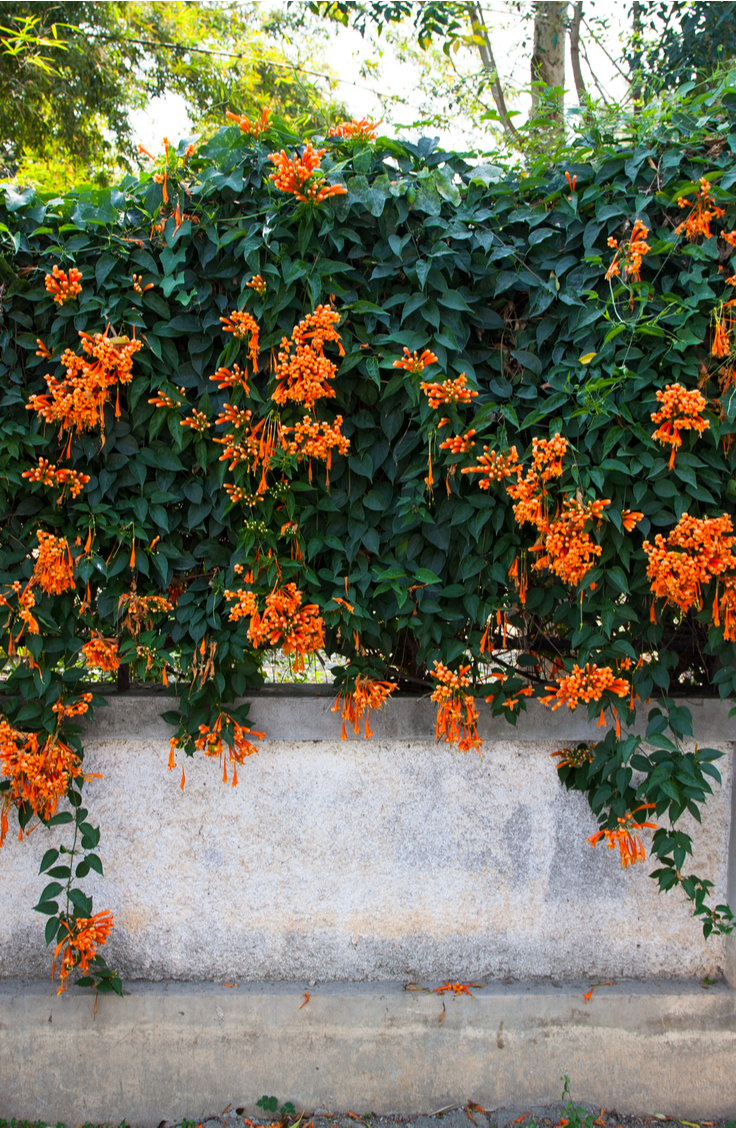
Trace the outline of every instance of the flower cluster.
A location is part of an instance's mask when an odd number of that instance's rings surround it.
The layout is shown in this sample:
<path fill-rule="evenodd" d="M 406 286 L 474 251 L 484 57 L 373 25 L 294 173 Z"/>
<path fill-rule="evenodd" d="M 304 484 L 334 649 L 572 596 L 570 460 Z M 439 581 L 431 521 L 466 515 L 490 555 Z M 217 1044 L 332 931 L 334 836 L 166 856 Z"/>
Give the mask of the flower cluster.
<path fill-rule="evenodd" d="M 117 384 L 128 384 L 132 378 L 133 355 L 141 349 L 141 341 L 124 336 L 114 337 L 98 333 L 93 336 L 81 331 L 83 355 L 79 356 L 69 349 L 64 352 L 60 362 L 66 369 L 66 378 L 58 382 L 51 374 L 44 376 L 49 393 L 30 397 L 26 409 L 35 411 L 44 421 L 60 424 L 60 435 L 69 430 L 69 451 L 72 431 L 79 432 L 91 430 L 99 424 L 104 440 L 104 408 L 108 401 L 111 388 Z M 119 403 L 115 412 L 119 415 Z"/>
<path fill-rule="evenodd" d="M 602 547 L 594 543 L 589 534 L 583 530 L 590 521 L 601 521 L 604 507 L 610 505 L 610 500 L 604 499 L 591 502 L 584 506 L 575 499 L 564 496 L 562 515 L 548 524 L 539 542 L 532 550 L 539 553 L 533 566 L 534 570 L 548 569 L 556 574 L 565 582 L 573 586 L 579 584 L 602 552 Z"/>
<path fill-rule="evenodd" d="M 230 601 L 238 600 L 229 617 L 236 620 L 245 616 L 251 616 L 248 637 L 254 647 L 279 646 L 287 656 L 296 654 L 295 670 L 304 669 L 304 655 L 322 648 L 324 644 L 324 624 L 316 604 L 309 604 L 302 607 L 302 594 L 293 583 L 287 583 L 280 588 L 276 588 L 266 596 L 263 616 L 258 613 L 256 600 L 252 593 L 239 590 L 235 592 L 225 591 L 225 598 Z"/>
<path fill-rule="evenodd" d="M 676 449 L 682 445 L 681 431 L 694 430 L 701 434 L 710 426 L 709 421 L 701 416 L 706 406 L 706 401 L 699 391 L 686 389 L 678 383 L 666 385 L 665 391 L 660 390 L 656 391 L 656 398 L 662 405 L 660 410 L 651 414 L 652 421 L 661 425 L 653 433 L 652 438 L 664 445 L 668 444 L 672 446 L 672 450 L 669 465 L 671 469 L 674 465 Z"/>
<path fill-rule="evenodd" d="M 736 576 L 727 576 L 717 582 L 716 593 L 713 605 L 713 621 L 715 626 L 723 626 L 724 632 L 724 640 L 736 642 Z M 722 584 L 722 594 L 718 593 Z"/>
<path fill-rule="evenodd" d="M 321 171 L 321 160 L 325 153 L 325 149 L 315 150 L 310 142 L 304 147 L 301 157 L 295 155 L 291 160 L 284 150 L 269 155 L 269 159 L 277 168 L 269 177 L 280 191 L 292 195 L 301 202 L 320 203 L 329 197 L 347 193 L 347 189 L 341 185 L 327 185 L 325 178 Z"/>
<path fill-rule="evenodd" d="M 52 273 L 45 276 L 45 286 L 47 291 L 53 295 L 54 302 L 61 306 L 75 299 L 82 291 L 81 281 L 83 277 L 82 273 L 72 266 L 66 273 L 55 264 L 52 269 Z"/>
<path fill-rule="evenodd" d="M 345 121 L 335 126 L 330 127 L 328 136 L 345 140 L 362 141 L 369 142 L 376 139 L 378 127 L 382 121 L 375 122 L 366 116 L 358 120 Z"/>
<path fill-rule="evenodd" d="M 90 481 L 90 476 L 65 468 L 58 469 L 46 459 L 39 457 L 37 466 L 22 473 L 22 477 L 28 479 L 32 482 L 39 482 L 45 486 L 54 487 L 62 486 L 62 491 L 57 502 L 60 502 L 67 487 L 69 487 L 72 498 L 76 498 L 83 490 L 85 485 Z"/>
<path fill-rule="evenodd" d="M 296 423 L 294 427 L 283 427 L 283 446 L 286 453 L 298 461 L 309 460 L 309 481 L 312 481 L 312 467 L 311 463 L 313 458 L 326 463 L 327 476 L 326 480 L 329 485 L 329 472 L 331 467 L 332 451 L 336 449 L 339 454 L 346 455 L 350 447 L 350 442 L 341 432 L 343 417 L 338 415 L 332 424 L 314 421 L 306 414 L 302 421 Z M 293 439 L 287 438 L 293 431 Z"/>
<path fill-rule="evenodd" d="M 115 672 L 121 663 L 118 653 L 118 643 L 116 639 L 106 639 L 95 633 L 90 640 L 83 644 L 82 651 L 87 666 L 91 669 L 99 669 L 106 672 Z"/>
<path fill-rule="evenodd" d="M 59 994 L 66 990 L 69 973 L 77 967 L 86 974 L 99 946 L 105 945 L 114 926 L 114 919 L 110 911 L 104 911 L 87 918 L 79 918 L 73 921 L 71 928 L 66 921 L 62 921 L 62 927 L 66 929 L 67 934 L 57 946 L 54 953 L 54 961 L 52 965 L 52 978 L 55 977 L 56 961 L 61 953 Z"/>
<path fill-rule="evenodd" d="M 478 714 L 473 695 L 465 692 L 470 685 L 469 671 L 471 666 L 461 666 L 456 674 L 437 660 L 430 675 L 439 682 L 430 699 L 439 705 L 436 721 L 436 740 L 442 739 L 447 743 L 457 744 L 459 750 L 465 752 L 474 748 L 480 752 L 482 741 L 477 731 Z"/>
<path fill-rule="evenodd" d="M 616 253 L 613 260 L 606 273 L 606 279 L 610 280 L 615 276 L 620 276 L 622 266 L 624 275 L 632 281 L 639 282 L 641 278 L 640 274 L 643 257 L 649 252 L 650 248 L 646 240 L 648 229 L 640 220 L 636 220 L 629 240 L 621 244 L 614 238 L 608 238 L 608 246 L 615 249 Z"/>
<path fill-rule="evenodd" d="M 173 604 L 167 598 L 158 595 L 138 596 L 134 581 L 131 590 L 122 594 L 118 601 L 118 611 L 125 610 L 125 615 L 122 621 L 122 627 L 132 635 L 137 638 L 144 624 L 149 630 L 153 622 L 153 616 L 173 609 Z"/>
<path fill-rule="evenodd" d="M 693 606 L 702 607 L 701 585 L 731 569 L 736 569 L 736 559 L 731 551 L 736 543 L 731 518 L 725 514 L 718 518 L 695 518 L 685 513 L 666 539 L 660 534 L 655 535 L 654 545 L 647 541 L 642 545 L 648 557 L 647 575 L 654 596 L 676 604 L 684 615 Z"/>
<path fill-rule="evenodd" d="M 339 694 L 332 708 L 333 712 L 342 712 L 342 741 L 347 738 L 345 725 L 346 721 L 353 726 L 355 735 L 358 734 L 361 720 L 365 715 L 365 737 L 369 738 L 373 735 L 369 725 L 369 709 L 379 710 L 385 701 L 395 690 L 396 686 L 388 682 L 363 677 L 357 675 L 352 690 L 347 692 Z"/>
<path fill-rule="evenodd" d="M 225 367 L 220 367 L 214 375 L 210 376 L 210 381 L 218 383 L 218 390 L 222 390 L 226 388 L 239 388 L 247 395 L 250 390 L 247 378 L 247 374 L 240 369 L 239 365 L 236 363 L 232 365 L 232 370 Z"/>
<path fill-rule="evenodd" d="M 466 453 L 472 449 L 475 445 L 472 436 L 476 434 L 476 430 L 471 428 L 463 435 L 456 435 L 440 443 L 440 449 L 447 450 L 452 454 L 459 454 Z"/>
<path fill-rule="evenodd" d="M 298 403 L 311 410 L 318 399 L 334 397 L 335 393 L 329 382 L 336 376 L 337 366 L 324 355 L 324 347 L 327 342 L 337 343 L 340 356 L 344 356 L 344 351 L 337 328 L 340 318 L 338 313 L 326 305 L 321 305 L 295 327 L 290 338 L 283 337 L 274 373 L 277 383 L 272 398 L 277 405 L 290 401 Z"/>
<path fill-rule="evenodd" d="M 432 383 L 424 382 L 420 383 L 421 390 L 427 395 L 430 407 L 434 410 L 446 403 L 456 405 L 469 403 L 471 399 L 478 396 L 478 392 L 467 387 L 467 379 L 464 373 L 452 380 L 448 379 L 441 383 L 436 382 Z"/>
<path fill-rule="evenodd" d="M 74 588 L 73 562 L 69 545 L 65 538 L 55 536 L 42 530 L 37 530 L 37 536 L 39 544 L 37 557 L 30 584 L 40 587 L 46 594 L 57 595 Z"/>
<path fill-rule="evenodd" d="M 630 866 L 640 861 L 645 861 L 645 850 L 637 832 L 644 828 L 657 829 L 657 824 L 649 822 L 638 822 L 634 817 L 639 811 L 652 809 L 655 804 L 643 804 L 623 818 L 618 817 L 619 826 L 613 830 L 605 829 L 597 832 L 588 839 L 590 844 L 593 848 L 604 838 L 610 850 L 618 846 L 620 853 L 621 866 L 626 869 Z"/>
<path fill-rule="evenodd" d="M 690 208 L 690 215 L 674 229 L 676 235 L 684 234 L 687 240 L 692 242 L 701 236 L 707 239 L 711 237 L 710 223 L 715 218 L 722 218 L 725 213 L 723 209 L 716 206 L 714 197 L 710 195 L 711 184 L 705 178 L 701 177 L 694 201 L 682 197 L 678 197 L 678 206 L 683 209 Z"/>
<path fill-rule="evenodd" d="M 244 340 L 248 337 L 250 338 L 249 353 L 253 367 L 256 368 L 259 349 L 259 327 L 254 318 L 248 312 L 235 310 L 231 312 L 228 318 L 223 317 L 219 318 L 223 325 L 223 331 L 232 333 L 236 340 Z M 215 380 L 218 377 L 210 377 Z"/>
<path fill-rule="evenodd" d="M 424 349 L 420 355 L 415 351 L 412 355 L 408 348 L 404 347 L 404 357 L 393 362 L 393 367 L 403 369 L 413 374 L 421 374 L 425 368 L 439 362 L 437 357 L 430 349 Z"/>
<path fill-rule="evenodd" d="M 467 474 L 472 473 L 485 475 L 477 484 L 481 489 L 488 490 L 492 482 L 500 482 L 509 477 L 513 473 L 521 474 L 521 468 L 518 464 L 518 454 L 516 446 L 512 446 L 508 454 L 499 454 L 494 450 L 489 451 L 487 444 L 483 449 L 483 454 L 479 456 L 477 465 L 463 468 L 460 473 Z"/>
<path fill-rule="evenodd" d="M 251 121 L 246 115 L 239 115 L 230 111 L 225 112 L 227 119 L 237 124 L 241 131 L 257 140 L 261 134 L 268 130 L 270 122 L 271 110 L 264 107 L 260 119 Z"/>
<path fill-rule="evenodd" d="M 205 413 L 194 409 L 191 415 L 180 420 L 180 426 L 184 427 L 188 427 L 200 435 L 206 434 L 210 427 L 210 424 Z"/>
<path fill-rule="evenodd" d="M 625 697 L 630 688 L 628 682 L 620 678 L 616 678 L 613 670 L 607 666 L 600 667 L 589 663 L 583 669 L 576 664 L 569 675 L 563 678 L 554 686 L 547 687 L 551 692 L 550 696 L 541 698 L 541 702 L 547 706 L 552 705 L 553 711 L 564 705 L 573 711 L 581 701 L 585 702 L 598 701 L 605 692 L 610 692 L 619 697 Z"/>
<path fill-rule="evenodd" d="M 227 783 L 227 765 L 229 760 L 233 767 L 232 787 L 237 786 L 237 765 L 243 763 L 245 759 L 258 751 L 257 747 L 246 738 L 251 735 L 261 739 L 265 734 L 257 732 L 239 724 L 223 713 L 219 713 L 214 723 L 210 726 L 203 724 L 199 725 L 199 734 L 195 743 L 195 748 L 203 752 L 206 757 L 220 758 L 223 766 L 223 782 Z M 169 762 L 170 771 L 175 766 L 173 758 L 177 744 L 176 738 L 172 738 Z M 227 723 L 223 733 L 223 722 Z M 228 733 L 230 727 L 232 732 Z"/>
<path fill-rule="evenodd" d="M 267 289 L 267 283 L 260 274 L 255 274 L 246 285 L 249 288 L 257 292 L 261 298 L 265 296 Z"/>
<path fill-rule="evenodd" d="M 734 321 L 731 311 L 732 301 L 721 306 L 717 312 L 714 311 L 713 320 L 713 337 L 710 354 L 719 359 L 723 359 L 730 356 L 732 349 L 732 336 Z"/>
<path fill-rule="evenodd" d="M 561 770 L 565 768 L 578 768 L 583 766 L 592 762 L 594 757 L 591 745 L 587 743 L 581 742 L 571 748 L 564 748 L 550 754 L 553 758 L 559 757 L 556 769 Z"/>
<path fill-rule="evenodd" d="M 14 801 L 28 804 L 37 816 L 48 819 L 55 813 L 58 802 L 67 792 L 70 780 L 82 775 L 82 767 L 76 752 L 53 735 L 47 735 L 42 745 L 40 739 L 43 734 L 21 732 L 12 727 L 6 718 L 0 718 L 0 767 L 3 775 L 10 778 L 11 792 Z"/>

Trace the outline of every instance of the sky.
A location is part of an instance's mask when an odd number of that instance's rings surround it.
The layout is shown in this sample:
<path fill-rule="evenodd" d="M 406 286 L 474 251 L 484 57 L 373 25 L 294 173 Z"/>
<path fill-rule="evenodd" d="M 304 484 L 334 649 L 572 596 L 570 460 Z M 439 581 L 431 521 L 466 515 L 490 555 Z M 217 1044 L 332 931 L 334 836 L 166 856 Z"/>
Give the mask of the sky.
<path fill-rule="evenodd" d="M 385 133 L 411 137 L 420 131 L 401 127 L 418 117 L 421 97 L 416 90 L 418 69 L 402 60 L 383 38 L 372 43 L 354 30 L 332 26 L 324 51 L 339 81 L 335 93 L 354 117 L 383 118 Z M 629 0 L 589 0 L 584 9 L 585 16 L 590 19 L 590 30 L 583 27 L 581 37 L 588 53 L 582 62 L 584 77 L 592 86 L 592 74 L 606 96 L 617 102 L 624 96 L 627 86 L 611 58 L 620 54 L 622 33 L 629 24 Z M 530 23 L 521 17 L 530 14 L 532 2 L 522 2 L 513 6 L 523 10 L 522 16 L 503 0 L 493 0 L 483 7 L 487 24 L 492 28 L 491 43 L 504 87 L 519 88 L 529 83 L 529 45 L 524 43 L 530 32 Z M 152 100 L 147 110 L 133 113 L 136 141 L 154 150 L 164 134 L 173 142 L 191 133 L 192 129 L 182 98 L 175 94 Z M 440 133 L 441 142 L 446 148 L 464 149 L 470 145 L 481 148 L 488 144 L 488 136 L 459 125 L 445 130 L 425 129 L 427 133 Z M 510 97 L 511 105 L 525 118 L 530 102 L 529 94 Z M 400 99 L 387 111 L 382 108 L 376 89 L 384 90 Z M 379 73 L 361 77 L 361 67 L 368 60 L 376 61 Z M 459 65 L 475 66 L 475 58 L 469 54 L 458 58 Z M 568 85 L 573 86 L 568 51 L 566 70 Z M 267 8 L 279 6 L 276 0 L 262 0 Z M 309 65 L 309 59 L 301 59 L 303 65 Z"/>

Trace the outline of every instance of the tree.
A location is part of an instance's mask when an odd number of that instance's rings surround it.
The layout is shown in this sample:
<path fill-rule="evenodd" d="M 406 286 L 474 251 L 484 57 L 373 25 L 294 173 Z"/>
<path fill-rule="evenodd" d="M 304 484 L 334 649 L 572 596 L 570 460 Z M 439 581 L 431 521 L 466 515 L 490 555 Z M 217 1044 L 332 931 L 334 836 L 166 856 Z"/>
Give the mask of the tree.
<path fill-rule="evenodd" d="M 70 157 L 77 166 L 102 170 L 130 164 L 133 154 L 131 112 L 168 91 L 182 95 L 195 128 L 206 131 L 223 124 L 227 109 L 251 115 L 266 103 L 287 120 L 324 125 L 339 111 L 331 99 L 329 69 L 318 60 L 308 69 L 286 56 L 278 15 L 253 4 L 139 0 L 98 3 L 70 0 L 14 3 L 1 0 L 0 21 L 8 44 L 0 54 L 0 157 L 6 173 L 12 174 L 28 153 L 48 162 Z M 35 21 L 32 31 L 43 48 L 19 45 L 29 20 Z"/>
<path fill-rule="evenodd" d="M 631 41 L 626 47 L 625 54 L 633 75 L 637 92 L 650 94 L 663 89 L 670 89 L 691 81 L 707 80 L 721 66 L 736 57 L 736 3 L 730 1 L 715 3 L 679 0 L 641 0 L 632 4 L 633 30 Z"/>

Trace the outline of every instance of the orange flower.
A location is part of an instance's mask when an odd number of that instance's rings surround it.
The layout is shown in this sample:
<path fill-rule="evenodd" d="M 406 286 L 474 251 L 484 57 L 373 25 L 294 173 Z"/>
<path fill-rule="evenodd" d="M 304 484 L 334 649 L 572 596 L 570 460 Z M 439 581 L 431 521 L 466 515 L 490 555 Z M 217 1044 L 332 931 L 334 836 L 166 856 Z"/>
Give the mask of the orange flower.
<path fill-rule="evenodd" d="M 152 625 L 154 616 L 173 609 L 173 604 L 166 598 L 158 595 L 138 596 L 135 581 L 133 581 L 130 591 L 122 594 L 118 601 L 118 614 L 124 608 L 126 613 L 122 621 L 122 627 L 136 638 L 145 624 L 148 630 Z"/>
<path fill-rule="evenodd" d="M 210 381 L 218 382 L 218 391 L 230 387 L 238 387 L 242 389 L 246 395 L 250 393 L 250 387 L 247 380 L 246 373 L 242 372 L 240 368 L 237 364 L 233 364 L 232 370 L 221 366 L 214 375 L 209 377 Z"/>
<path fill-rule="evenodd" d="M 114 918 L 108 910 L 87 918 L 80 918 L 72 922 L 72 928 L 65 920 L 61 923 L 68 933 L 57 946 L 55 950 L 52 968 L 52 980 L 55 976 L 56 962 L 61 952 L 60 981 L 59 995 L 66 989 L 70 972 L 78 966 L 85 975 L 88 971 L 90 964 L 96 955 L 97 947 L 105 944 L 114 926 Z"/>
<path fill-rule="evenodd" d="M 288 401 L 299 403 L 311 410 L 318 399 L 335 397 L 335 392 L 329 383 L 337 374 L 337 365 L 324 355 L 324 347 L 327 342 L 337 343 L 340 356 L 344 356 L 344 351 L 337 328 L 340 318 L 339 314 L 326 305 L 319 305 L 316 310 L 295 326 L 290 339 L 283 338 L 274 373 L 277 383 L 272 398 L 276 404 L 284 404 Z"/>
<path fill-rule="evenodd" d="M 80 331 L 83 352 L 90 360 L 67 349 L 61 357 L 61 362 L 66 369 L 66 378 L 60 382 L 48 374 L 44 377 L 48 388 L 48 394 L 30 396 L 26 410 L 34 410 L 46 421 L 60 423 L 60 436 L 65 431 L 88 431 L 99 425 L 104 438 L 104 407 L 108 402 L 111 388 L 118 383 L 127 384 L 132 378 L 133 355 L 143 347 L 140 341 L 126 337 L 109 337 L 106 333 L 91 335 Z"/>
<path fill-rule="evenodd" d="M 256 274 L 246 285 L 257 292 L 261 297 L 265 296 L 267 289 L 267 285 L 261 274 Z"/>
<path fill-rule="evenodd" d="M 236 340 L 243 340 L 250 336 L 249 353 L 253 367 L 256 368 L 259 349 L 259 328 L 257 323 L 251 315 L 244 311 L 232 311 L 228 318 L 220 317 L 224 332 L 232 332 Z"/>
<path fill-rule="evenodd" d="M 566 767 L 577 768 L 591 762 L 594 758 L 592 749 L 589 744 L 581 742 L 571 748 L 565 748 L 550 754 L 553 757 L 560 757 L 556 766 L 559 771 Z"/>
<path fill-rule="evenodd" d="M 702 607 L 701 586 L 712 578 L 736 567 L 732 549 L 736 541 L 731 520 L 726 514 L 719 518 L 698 519 L 684 514 L 666 539 L 660 534 L 656 534 L 654 545 L 647 541 L 642 545 L 648 557 L 647 576 L 651 583 L 651 590 L 655 596 L 676 604 L 684 615 L 693 606 Z"/>
<path fill-rule="evenodd" d="M 275 589 L 266 597 L 264 614 L 260 616 L 256 610 L 250 611 L 251 601 L 243 604 L 248 608 L 240 613 L 252 616 L 247 636 L 255 648 L 267 645 L 272 647 L 280 646 L 285 655 L 296 655 L 294 669 L 298 671 L 305 668 L 304 657 L 307 653 L 322 649 L 324 642 L 323 632 L 324 624 L 316 604 L 310 604 L 302 607 L 302 594 L 292 582 Z M 237 597 L 250 594 L 237 592 Z"/>
<path fill-rule="evenodd" d="M 82 646 L 82 650 L 87 666 L 91 669 L 98 669 L 108 672 L 116 672 L 120 664 L 118 653 L 118 643 L 116 639 L 106 639 L 98 634 L 94 634 L 91 639 Z"/>
<path fill-rule="evenodd" d="M 476 473 L 486 475 L 477 484 L 481 489 L 488 490 L 492 482 L 500 482 L 509 477 L 512 473 L 521 474 L 522 469 L 518 464 L 518 455 L 516 446 L 512 446 L 507 455 L 497 454 L 495 450 L 489 451 L 489 446 L 483 446 L 484 453 L 478 457 L 478 465 L 461 469 L 461 474 Z"/>
<path fill-rule="evenodd" d="M 638 523 L 644 518 L 644 514 L 639 511 L 630 511 L 626 509 L 621 511 L 621 515 L 622 525 L 625 531 L 632 532 L 636 525 Z"/>
<path fill-rule="evenodd" d="M 93 697 L 93 693 L 84 693 L 74 702 L 70 705 L 65 705 L 62 697 L 52 706 L 52 711 L 62 718 L 66 718 L 86 714 Z"/>
<path fill-rule="evenodd" d="M 433 364 L 438 363 L 438 358 L 431 350 L 425 349 L 420 355 L 415 351 L 413 355 L 409 352 L 408 348 L 404 347 L 404 358 L 394 361 L 393 367 L 403 369 L 414 374 L 421 374 L 425 368 Z"/>
<path fill-rule="evenodd" d="M 90 476 L 65 468 L 57 470 L 55 465 L 49 463 L 44 457 L 39 457 L 37 466 L 32 469 L 22 473 L 22 477 L 34 482 L 40 482 L 46 486 L 62 486 L 62 492 L 57 500 L 58 505 L 61 501 L 68 485 L 72 498 L 76 498 L 83 490 L 85 485 L 90 481 Z"/>
<path fill-rule="evenodd" d="M 482 741 L 477 731 L 478 714 L 473 695 L 465 693 L 465 689 L 470 685 L 470 679 L 467 675 L 471 666 L 461 666 L 456 674 L 436 660 L 430 675 L 440 683 L 431 695 L 431 699 L 439 705 L 436 722 L 436 739 L 443 738 L 446 743 L 457 744 L 460 751 L 466 752 L 474 747 L 480 752 Z"/>
<path fill-rule="evenodd" d="M 624 679 L 616 678 L 612 669 L 607 666 L 601 667 L 588 663 L 584 669 L 575 664 L 570 674 L 562 679 L 554 686 L 547 686 L 552 695 L 541 699 L 542 703 L 547 706 L 552 705 L 553 711 L 564 705 L 573 711 L 580 701 L 588 702 L 600 700 L 604 692 L 610 692 L 622 698 L 629 692 L 629 685 Z"/>
<path fill-rule="evenodd" d="M 711 349 L 711 355 L 717 358 L 721 359 L 729 356 L 731 351 L 731 332 L 733 323 L 733 319 L 729 315 L 725 314 L 723 306 L 720 310 L 720 315 L 714 313 L 714 326 L 713 339 Z"/>
<path fill-rule="evenodd" d="M 242 765 L 246 758 L 258 752 L 258 748 L 246 738 L 251 735 L 261 739 L 266 734 L 257 732 L 239 724 L 224 714 L 219 713 L 214 724 L 211 727 L 202 723 L 199 727 L 199 736 L 196 741 L 195 748 L 204 752 L 205 756 L 219 758 L 223 765 L 223 782 L 227 783 L 227 766 L 229 761 L 233 766 L 232 787 L 237 786 L 237 764 Z M 170 770 L 174 768 L 173 757 L 177 743 L 176 738 L 172 738 L 169 765 Z M 223 735 L 223 721 L 229 721 L 232 726 L 232 737 Z"/>
<path fill-rule="evenodd" d="M 280 191 L 294 195 L 297 200 L 304 202 L 320 203 L 328 197 L 347 193 L 347 189 L 340 184 L 328 186 L 322 173 L 320 163 L 326 149 L 315 150 L 310 142 L 304 148 L 301 157 L 295 156 L 290 160 L 285 151 L 269 154 L 269 160 L 276 165 L 276 170 L 269 177 Z"/>
<path fill-rule="evenodd" d="M 192 415 L 184 418 L 180 420 L 180 425 L 184 427 L 189 427 L 200 435 L 204 435 L 210 427 L 210 424 L 205 413 L 197 410 L 193 410 Z"/>
<path fill-rule="evenodd" d="M 372 737 L 369 725 L 369 709 L 379 710 L 385 701 L 396 689 L 396 685 L 386 682 L 362 677 L 358 675 L 355 680 L 353 689 L 345 693 L 342 708 L 342 740 L 346 739 L 345 721 L 353 725 L 355 736 L 359 731 L 360 722 L 365 714 L 365 739 Z M 341 691 L 332 708 L 333 713 L 340 711 L 344 692 Z M 343 599 L 334 601 L 344 603 Z"/>
<path fill-rule="evenodd" d="M 283 427 L 284 438 L 283 447 L 287 454 L 295 457 L 297 462 L 309 459 L 309 481 L 312 480 L 311 460 L 315 458 L 326 463 L 328 484 L 332 457 L 332 452 L 335 448 L 339 454 L 346 455 L 350 447 L 350 441 L 341 433 L 342 416 L 337 416 L 333 424 L 314 422 L 306 414 L 302 421 L 291 427 Z M 291 440 L 287 437 L 292 431 L 295 437 Z"/>
<path fill-rule="evenodd" d="M 257 600 L 254 592 L 241 589 L 233 591 L 225 589 L 224 594 L 225 601 L 231 602 L 235 601 L 235 604 L 230 611 L 229 616 L 230 621 L 235 622 L 244 617 L 250 618 L 257 614 Z"/>
<path fill-rule="evenodd" d="M 644 862 L 646 857 L 643 845 L 638 835 L 639 831 L 644 828 L 657 829 L 657 824 L 649 822 L 638 822 L 633 816 L 640 811 L 654 808 L 655 804 L 643 804 L 623 818 L 618 818 L 619 827 L 613 830 L 605 829 L 597 832 L 588 839 L 590 845 L 594 848 L 601 839 L 605 839 L 610 850 L 619 847 L 621 864 L 624 869 L 640 861 Z"/>
<path fill-rule="evenodd" d="M 616 249 L 616 254 L 606 273 L 606 279 L 610 280 L 615 276 L 619 276 L 622 264 L 624 274 L 634 281 L 641 281 L 640 272 L 643 257 L 649 252 L 650 248 L 645 240 L 649 230 L 641 221 L 637 219 L 632 230 L 630 239 L 620 245 L 615 238 L 608 238 L 608 246 Z"/>
<path fill-rule="evenodd" d="M 52 294 L 54 302 L 61 306 L 75 299 L 82 291 L 81 280 L 83 276 L 81 272 L 72 266 L 67 273 L 61 270 L 55 264 L 52 269 L 52 273 L 45 276 L 45 286 L 47 291 Z"/>
<path fill-rule="evenodd" d="M 463 435 L 457 435 L 440 443 L 440 449 L 444 449 L 448 450 L 453 454 L 460 454 L 468 452 L 473 448 L 475 444 L 472 440 L 472 436 L 476 433 L 475 429 L 470 429 Z"/>
<path fill-rule="evenodd" d="M 257 140 L 261 134 L 268 130 L 270 124 L 269 120 L 272 110 L 263 108 L 260 120 L 251 121 L 248 117 L 239 115 L 230 111 L 226 111 L 226 117 L 238 125 L 241 131 L 248 135 L 252 136 Z"/>
<path fill-rule="evenodd" d="M 714 625 L 719 626 L 723 625 L 724 631 L 724 640 L 729 641 L 736 641 L 736 576 L 726 576 L 723 580 L 723 594 L 719 595 L 720 580 L 717 586 L 713 606 L 713 619 Z"/>
<path fill-rule="evenodd" d="M 433 383 L 424 382 L 420 383 L 421 390 L 427 395 L 430 407 L 435 410 L 445 403 L 450 403 L 455 405 L 469 403 L 471 399 L 478 396 L 478 392 L 468 388 L 465 373 L 453 380 L 446 380 L 441 384 L 437 382 Z"/>
<path fill-rule="evenodd" d="M 658 390 L 655 397 L 663 405 L 659 411 L 651 414 L 652 422 L 663 424 L 652 435 L 653 439 L 665 445 L 670 443 L 672 450 L 669 465 L 671 469 L 674 465 L 676 449 L 682 445 L 681 431 L 693 429 L 701 434 L 710 426 L 709 422 L 700 415 L 707 405 L 706 401 L 698 390 L 688 390 L 678 383 L 666 385 L 665 391 Z"/>
<path fill-rule="evenodd" d="M 66 794 L 70 781 L 82 774 L 81 763 L 75 751 L 54 736 L 45 736 L 44 744 L 40 745 L 41 734 L 21 732 L 13 728 L 5 718 L 0 718 L 0 767 L 3 775 L 10 777 L 11 791 L 14 801 L 28 803 L 37 816 L 48 819 L 55 813 L 59 799 Z"/>
<path fill-rule="evenodd" d="M 678 200 L 678 207 L 691 209 L 688 217 L 675 228 L 675 234 L 679 235 L 684 233 L 688 241 L 693 242 L 700 236 L 711 238 L 710 223 L 715 218 L 720 218 L 725 214 L 724 210 L 716 206 L 714 198 L 710 194 L 710 184 L 705 178 L 701 178 L 694 202 L 681 196 Z"/>
<path fill-rule="evenodd" d="M 37 535 L 39 544 L 38 555 L 30 584 L 41 588 L 47 594 L 60 594 L 75 587 L 72 557 L 68 542 L 65 538 L 58 538 L 39 529 Z"/>
<path fill-rule="evenodd" d="M 335 137 L 345 140 L 349 140 L 370 142 L 376 139 L 378 126 L 383 122 L 375 122 L 366 116 L 358 120 L 345 121 L 335 126 L 330 127 L 328 137 Z"/>

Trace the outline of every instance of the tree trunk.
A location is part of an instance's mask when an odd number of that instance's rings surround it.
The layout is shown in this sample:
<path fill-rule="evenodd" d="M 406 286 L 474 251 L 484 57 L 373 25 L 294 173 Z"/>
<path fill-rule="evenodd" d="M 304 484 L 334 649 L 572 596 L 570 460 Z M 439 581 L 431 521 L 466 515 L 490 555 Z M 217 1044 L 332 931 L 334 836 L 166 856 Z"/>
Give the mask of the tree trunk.
<path fill-rule="evenodd" d="M 532 94 L 532 115 L 540 111 L 542 101 L 547 99 L 554 89 L 564 90 L 565 78 L 565 54 L 567 11 L 568 5 L 567 0 L 534 0 L 534 50 L 531 62 Z M 545 115 L 560 123 L 563 119 L 562 93 L 552 96 L 552 105 L 548 111 L 545 107 Z"/>
<path fill-rule="evenodd" d="M 479 40 L 477 44 L 484 70 L 489 73 L 492 95 L 504 130 L 508 135 L 514 135 L 517 131 L 509 118 L 503 91 L 480 4 L 470 3 L 470 15 L 473 33 Z"/>
<path fill-rule="evenodd" d="M 580 25 L 582 17 L 583 5 L 581 0 L 574 5 L 569 31 L 571 63 L 579 106 L 584 107 L 587 102 L 587 92 L 582 74 L 580 59 Z"/>

